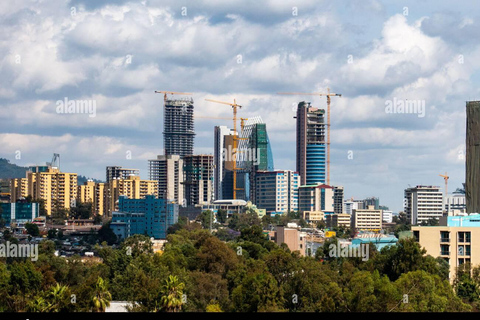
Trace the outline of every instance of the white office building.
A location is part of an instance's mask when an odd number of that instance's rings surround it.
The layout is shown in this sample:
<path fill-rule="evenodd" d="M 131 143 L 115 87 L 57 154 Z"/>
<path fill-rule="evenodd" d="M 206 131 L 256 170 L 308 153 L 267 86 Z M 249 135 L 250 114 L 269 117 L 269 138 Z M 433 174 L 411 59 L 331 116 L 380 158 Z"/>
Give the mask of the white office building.
<path fill-rule="evenodd" d="M 437 219 L 443 215 L 443 197 L 439 187 L 437 186 L 426 186 L 418 185 L 418 186 L 405 189 L 404 196 L 405 197 L 404 208 L 407 218 L 413 226 L 427 221 L 432 218 L 436 218 Z"/>

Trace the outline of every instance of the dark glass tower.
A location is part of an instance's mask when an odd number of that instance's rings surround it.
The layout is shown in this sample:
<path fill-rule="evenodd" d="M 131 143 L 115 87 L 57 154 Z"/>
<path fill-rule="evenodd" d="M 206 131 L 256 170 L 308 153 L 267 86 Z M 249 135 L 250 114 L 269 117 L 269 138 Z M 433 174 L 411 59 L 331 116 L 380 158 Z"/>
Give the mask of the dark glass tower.
<path fill-rule="evenodd" d="M 188 99 L 165 100 L 164 119 L 164 141 L 165 155 L 179 155 L 182 157 L 193 154 L 194 140 L 195 135 L 194 128 L 194 110 L 193 99 Z"/>

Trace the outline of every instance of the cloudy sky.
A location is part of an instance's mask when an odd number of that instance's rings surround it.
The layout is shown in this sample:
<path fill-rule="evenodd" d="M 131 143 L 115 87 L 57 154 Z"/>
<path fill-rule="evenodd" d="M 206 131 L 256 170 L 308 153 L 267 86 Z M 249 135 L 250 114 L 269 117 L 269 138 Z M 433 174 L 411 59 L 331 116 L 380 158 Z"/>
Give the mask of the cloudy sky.
<path fill-rule="evenodd" d="M 105 180 L 105 165 L 116 165 L 140 169 L 142 178 L 148 178 L 148 161 L 163 151 L 163 97 L 153 90 L 192 92 L 195 103 L 195 115 L 201 117 L 231 117 L 231 107 L 205 102 L 205 97 L 232 102 L 234 97 L 243 107 L 239 113 L 241 117 L 261 116 L 266 123 L 273 149 L 276 169 L 295 169 L 295 126 L 293 105 L 302 100 L 310 101 L 315 107 L 326 108 L 326 99 L 314 96 L 279 96 L 277 92 L 324 92 L 328 86 L 343 97 L 332 99 L 331 183 L 345 186 L 345 197 L 379 196 L 381 203 L 396 211 L 402 209 L 404 188 L 421 184 L 444 186 L 444 180 L 438 174 L 446 172 L 450 175 L 449 191 L 459 187 L 464 180 L 465 124 L 465 101 L 479 99 L 480 67 L 480 11 L 475 1 L 361 1 L 343 1 L 339 4 L 315 0 L 275 0 L 115 1 L 20 0 L 0 2 L 0 156 L 18 165 L 42 164 L 51 160 L 53 152 L 60 153 L 62 170 Z M 195 152 L 213 154 L 213 125 L 232 125 L 228 120 L 200 118 L 196 120 Z M 96 107 L 95 116 L 57 113 L 57 100 L 94 100 Z M 416 113 L 387 112 L 386 106 L 389 102 L 406 100 L 426 105 L 423 113 L 420 107 Z"/>

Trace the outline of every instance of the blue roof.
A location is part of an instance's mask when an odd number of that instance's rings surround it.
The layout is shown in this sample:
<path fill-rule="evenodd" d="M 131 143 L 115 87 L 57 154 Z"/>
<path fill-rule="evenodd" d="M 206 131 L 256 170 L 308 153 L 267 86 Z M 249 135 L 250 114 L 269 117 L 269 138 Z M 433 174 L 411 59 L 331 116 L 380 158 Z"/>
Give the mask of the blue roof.
<path fill-rule="evenodd" d="M 452 227 L 480 227 L 480 214 L 474 213 L 471 214 L 467 216 L 455 216 L 447 217 L 447 226 Z"/>

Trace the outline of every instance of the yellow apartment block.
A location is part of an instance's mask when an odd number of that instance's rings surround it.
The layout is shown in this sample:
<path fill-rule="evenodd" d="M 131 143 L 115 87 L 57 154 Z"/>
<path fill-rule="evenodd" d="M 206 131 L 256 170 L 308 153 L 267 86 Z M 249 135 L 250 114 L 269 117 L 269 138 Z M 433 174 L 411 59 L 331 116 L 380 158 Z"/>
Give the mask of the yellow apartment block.
<path fill-rule="evenodd" d="M 96 183 L 92 181 L 87 181 L 82 185 L 78 186 L 77 199 L 78 202 L 91 202 L 93 205 L 93 209 L 95 213 L 99 215 L 103 215 L 105 211 L 105 183 Z"/>
<path fill-rule="evenodd" d="M 77 197 L 77 173 L 62 173 L 56 167 L 46 166 L 38 166 L 36 167 L 30 167 L 26 174 L 26 178 L 16 179 L 11 179 L 10 184 L 10 190 L 12 194 L 12 201 L 16 201 L 19 197 L 31 195 L 33 199 L 44 199 L 45 207 L 48 215 L 51 215 L 53 208 L 57 205 L 61 208 L 70 208 L 71 201 Z"/>
<path fill-rule="evenodd" d="M 158 188 L 158 181 L 150 180 L 140 180 L 140 176 L 130 176 L 126 179 L 114 179 L 108 182 L 105 187 L 105 212 L 109 215 L 114 211 L 118 209 L 118 199 L 120 195 L 124 195 L 130 199 L 139 199 L 143 198 L 147 195 L 156 195 Z"/>
<path fill-rule="evenodd" d="M 463 216 L 441 217 L 439 222 L 440 226 L 412 226 L 413 234 L 420 246 L 425 248 L 428 254 L 434 257 L 440 257 L 446 260 L 450 266 L 449 278 L 452 283 L 454 279 L 457 267 L 464 263 L 471 263 L 472 267 L 480 264 L 480 214 L 472 214 L 468 216 Z"/>
<path fill-rule="evenodd" d="M 368 209 L 354 209 L 351 218 L 351 227 L 356 229 L 365 230 L 382 230 L 382 222 L 383 210 L 375 210 L 373 206 L 368 206 Z"/>
<path fill-rule="evenodd" d="M 17 178 L 13 179 L 10 179 L 9 185 L 11 196 L 11 202 L 15 202 L 19 199 L 23 197 L 25 197 L 24 198 L 28 196 L 28 190 L 27 179 L 25 178 Z"/>
<path fill-rule="evenodd" d="M 303 219 L 309 222 L 318 222 L 323 221 L 325 217 L 325 213 L 322 211 L 304 211 L 303 214 Z"/>
<path fill-rule="evenodd" d="M 331 228 L 335 227 L 339 227 L 344 226 L 342 227 L 350 228 L 351 222 L 351 216 L 348 214 L 328 214 L 330 215 L 326 215 L 326 223 L 327 227 Z"/>

